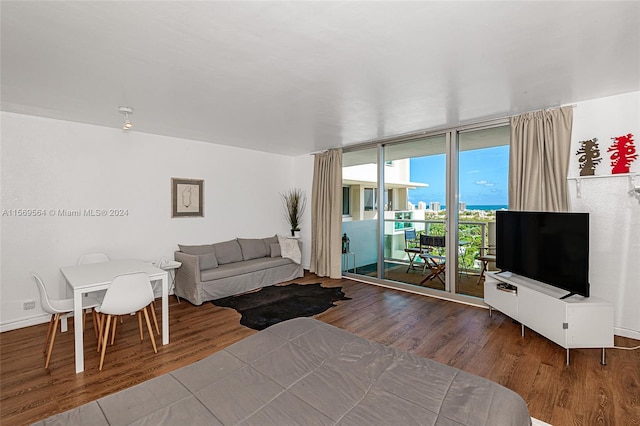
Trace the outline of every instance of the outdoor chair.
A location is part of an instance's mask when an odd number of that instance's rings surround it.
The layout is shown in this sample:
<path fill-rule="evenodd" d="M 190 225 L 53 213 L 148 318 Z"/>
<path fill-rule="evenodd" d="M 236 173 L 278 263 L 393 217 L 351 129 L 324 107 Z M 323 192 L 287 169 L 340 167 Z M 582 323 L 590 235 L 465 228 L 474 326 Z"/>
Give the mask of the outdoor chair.
<path fill-rule="evenodd" d="M 419 244 L 419 240 L 417 236 L 416 230 L 412 228 L 408 228 L 404 230 L 405 243 L 405 247 L 404 251 L 407 253 L 409 260 L 409 265 L 407 269 L 407 273 L 416 266 L 415 265 L 414 262 L 417 256 L 421 253 Z"/>
<path fill-rule="evenodd" d="M 446 256 L 444 255 L 445 241 L 445 236 L 436 236 L 420 235 L 420 252 L 419 256 L 424 262 L 423 274 L 428 268 L 430 272 L 420 283 L 421 285 L 427 281 L 437 279 L 444 285 L 444 275 L 446 264 Z"/>
<path fill-rule="evenodd" d="M 485 272 L 487 271 L 489 262 L 496 262 L 495 247 L 493 246 L 489 246 L 487 247 L 479 247 L 479 255 L 476 259 L 481 262 L 481 269 L 479 277 L 476 285 L 479 285 L 482 280 L 485 276 Z"/>

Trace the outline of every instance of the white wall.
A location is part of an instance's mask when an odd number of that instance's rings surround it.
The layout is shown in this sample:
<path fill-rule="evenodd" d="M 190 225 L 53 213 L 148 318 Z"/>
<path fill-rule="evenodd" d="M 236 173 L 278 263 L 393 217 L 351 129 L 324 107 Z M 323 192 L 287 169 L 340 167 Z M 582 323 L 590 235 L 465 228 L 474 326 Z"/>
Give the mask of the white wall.
<path fill-rule="evenodd" d="M 57 216 L 29 217 L 2 216 L 0 261 L 0 327 L 2 331 L 41 322 L 44 317 L 38 302 L 35 310 L 24 311 L 21 306 L 25 300 L 40 301 L 30 272 L 37 272 L 54 291 L 54 297 L 64 297 L 66 292 L 64 280 L 59 271 L 60 266 L 75 264 L 82 253 L 98 251 L 105 252 L 113 259 L 134 258 L 152 261 L 162 256 L 172 258 L 178 244 L 211 243 L 241 237 L 265 237 L 288 232 L 279 194 L 296 185 L 297 177 L 310 195 L 310 186 L 303 177 L 311 172 L 296 164 L 306 162 L 296 158 L 167 137 L 2 112 L 1 117 L 1 198 L 3 211 L 15 209 L 42 209 L 46 211 L 62 209 L 127 209 L 128 215 L 123 217 L 61 217 Z M 204 218 L 170 218 L 171 177 L 204 179 Z M 304 240 L 310 235 L 310 217 L 303 222 Z M 308 269 L 309 245 L 304 244 L 303 265 Z"/>
<path fill-rule="evenodd" d="M 635 180 L 636 187 L 640 185 L 640 158 L 631 163 L 630 174 L 611 176 L 610 154 L 605 152 L 612 142 L 610 138 L 633 133 L 636 149 L 640 152 L 640 92 L 626 94 L 579 103 L 574 111 L 569 186 L 572 211 L 590 212 L 590 273 L 591 295 L 612 302 L 615 310 L 615 328 L 618 335 L 640 339 L 640 201 L 629 194 L 631 177 Z M 580 141 L 598 138 L 602 161 L 596 168 L 596 176 L 578 179 L 579 173 L 577 150 Z"/>

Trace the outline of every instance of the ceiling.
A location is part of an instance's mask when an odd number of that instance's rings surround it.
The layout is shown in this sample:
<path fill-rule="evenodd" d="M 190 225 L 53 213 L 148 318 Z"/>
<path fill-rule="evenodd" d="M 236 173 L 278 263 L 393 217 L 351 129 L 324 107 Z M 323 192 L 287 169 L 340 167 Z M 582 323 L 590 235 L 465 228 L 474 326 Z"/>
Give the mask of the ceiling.
<path fill-rule="evenodd" d="M 1 1 L 1 110 L 116 128 L 121 128 L 123 116 L 116 110 L 121 104 L 132 107 L 133 130 L 287 155 L 298 155 L 421 130 L 441 128 L 640 90 L 640 2 L 528 2 L 522 1 L 500 2 L 402 2 L 351 2 L 75 1 Z"/>

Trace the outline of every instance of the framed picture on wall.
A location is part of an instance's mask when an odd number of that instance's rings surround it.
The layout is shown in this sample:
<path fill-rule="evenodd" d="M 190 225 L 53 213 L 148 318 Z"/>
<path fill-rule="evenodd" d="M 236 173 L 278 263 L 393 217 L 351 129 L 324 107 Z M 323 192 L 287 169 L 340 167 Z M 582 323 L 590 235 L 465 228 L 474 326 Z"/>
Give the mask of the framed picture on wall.
<path fill-rule="evenodd" d="M 203 217 L 203 180 L 171 178 L 171 217 Z"/>

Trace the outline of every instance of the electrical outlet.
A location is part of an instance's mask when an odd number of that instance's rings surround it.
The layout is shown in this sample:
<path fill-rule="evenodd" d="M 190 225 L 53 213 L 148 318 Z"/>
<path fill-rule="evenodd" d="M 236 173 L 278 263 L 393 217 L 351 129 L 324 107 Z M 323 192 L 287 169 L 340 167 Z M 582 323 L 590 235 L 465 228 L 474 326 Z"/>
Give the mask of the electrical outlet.
<path fill-rule="evenodd" d="M 31 301 L 27 301 L 23 303 L 23 310 L 28 310 L 35 309 L 36 305 L 36 302 L 32 300 Z"/>

